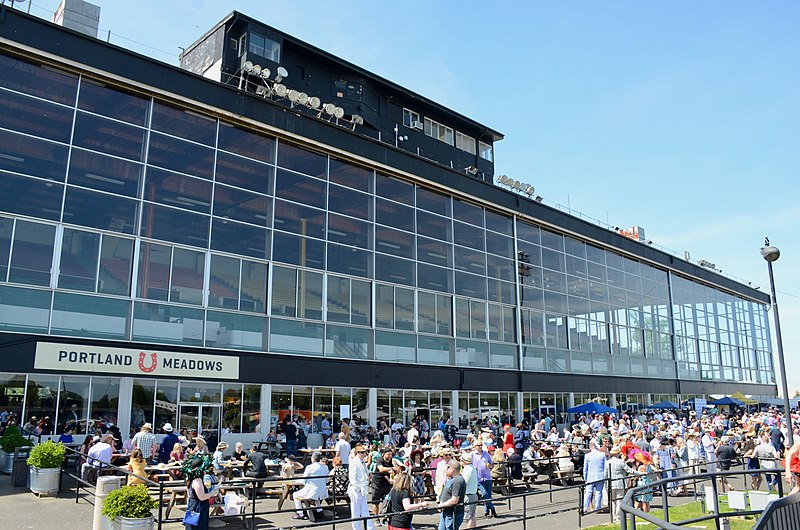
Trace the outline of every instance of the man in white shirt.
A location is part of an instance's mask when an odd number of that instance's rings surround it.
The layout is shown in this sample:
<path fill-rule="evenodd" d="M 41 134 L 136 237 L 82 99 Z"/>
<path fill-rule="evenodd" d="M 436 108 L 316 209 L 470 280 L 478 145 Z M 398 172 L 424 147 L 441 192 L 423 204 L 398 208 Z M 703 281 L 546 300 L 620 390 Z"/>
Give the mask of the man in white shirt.
<path fill-rule="evenodd" d="M 351 518 L 370 517 L 367 501 L 367 496 L 369 489 L 369 475 L 364 460 L 368 450 L 363 446 L 359 445 L 355 449 L 354 453 L 350 459 L 349 466 L 349 480 L 348 493 L 351 503 Z M 352 526 L 353 530 L 364 530 L 364 521 L 352 521 Z M 374 530 L 374 524 L 373 519 L 367 519 L 366 524 L 366 530 Z"/>
<path fill-rule="evenodd" d="M 716 433 L 712 430 L 706 430 L 700 441 L 705 451 L 706 465 L 706 471 L 709 473 L 713 473 L 717 471 L 716 462 Z"/>
<path fill-rule="evenodd" d="M 335 445 L 334 448 L 341 460 L 344 467 L 348 467 L 350 458 L 351 447 L 349 442 L 347 442 L 345 433 L 340 432 L 338 436 L 338 440 Z"/>
<path fill-rule="evenodd" d="M 303 477 L 306 478 L 304 487 L 298 491 L 294 493 L 293 498 L 297 512 L 293 517 L 295 519 L 305 519 L 309 517 L 304 514 L 302 503 L 305 500 L 315 500 L 316 512 L 321 513 L 320 505 L 322 500 L 328 498 L 327 483 L 327 477 L 329 473 L 328 467 L 320 463 L 321 454 L 315 450 L 311 457 L 312 463 L 304 469 Z"/>
<path fill-rule="evenodd" d="M 407 432 L 407 441 L 413 446 L 419 444 L 419 439 L 418 422 L 414 421 L 411 428 Z"/>
<path fill-rule="evenodd" d="M 661 446 L 661 440 L 662 436 L 661 431 L 656 431 L 653 438 L 650 442 L 650 452 L 653 453 L 659 450 Z"/>
<path fill-rule="evenodd" d="M 98 471 L 103 468 L 110 466 L 113 455 L 113 449 L 114 437 L 110 434 L 106 434 L 103 438 L 98 441 L 91 447 L 87 453 L 87 461 L 81 466 L 81 475 L 83 479 L 93 483 L 95 482 Z"/>
<path fill-rule="evenodd" d="M 391 429 L 393 433 L 395 433 L 401 430 L 405 427 L 403 423 L 401 423 L 399 418 L 398 417 L 392 425 L 391 424 Z"/>

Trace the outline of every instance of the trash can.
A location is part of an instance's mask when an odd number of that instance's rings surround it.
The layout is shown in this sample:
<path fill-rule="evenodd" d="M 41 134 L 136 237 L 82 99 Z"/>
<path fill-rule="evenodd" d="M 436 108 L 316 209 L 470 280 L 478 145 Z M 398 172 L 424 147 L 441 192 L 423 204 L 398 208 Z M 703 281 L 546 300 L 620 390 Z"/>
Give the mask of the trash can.
<path fill-rule="evenodd" d="M 15 487 L 26 487 L 28 482 L 29 470 L 27 460 L 31 447 L 25 446 L 14 449 L 12 473 L 11 475 L 12 481 L 12 485 Z"/>

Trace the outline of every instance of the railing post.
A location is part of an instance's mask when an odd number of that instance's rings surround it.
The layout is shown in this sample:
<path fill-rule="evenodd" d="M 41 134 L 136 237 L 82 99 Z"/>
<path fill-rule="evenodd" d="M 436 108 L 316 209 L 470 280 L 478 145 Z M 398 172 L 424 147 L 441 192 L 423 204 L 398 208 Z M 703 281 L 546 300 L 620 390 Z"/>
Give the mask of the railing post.
<path fill-rule="evenodd" d="M 612 481 L 610 477 L 607 480 L 607 495 L 606 497 L 608 501 L 610 522 L 613 523 L 615 510 L 614 509 L 614 500 L 612 497 Z"/>
<path fill-rule="evenodd" d="M 158 519 L 158 529 L 160 530 L 162 529 L 163 515 L 164 491 L 164 486 L 163 481 L 159 480 L 158 485 L 159 483 L 159 496 Z M 188 491 L 187 493 L 187 500 L 188 498 Z"/>
<path fill-rule="evenodd" d="M 717 476 L 717 472 L 714 472 L 711 476 L 712 488 L 712 492 L 714 496 L 714 501 L 715 513 L 716 515 L 714 519 L 716 530 L 721 530 L 720 520 L 719 515 L 720 511 L 719 500 L 717 485 L 716 480 Z M 706 501 L 706 505 L 708 508 L 708 498 Z"/>
<path fill-rule="evenodd" d="M 578 528 L 582 527 L 583 503 L 583 498 L 584 496 L 583 491 L 585 488 L 585 486 L 580 486 L 578 489 Z"/>
<path fill-rule="evenodd" d="M 527 495 L 526 493 L 523 497 L 523 530 L 527 530 Z"/>
<path fill-rule="evenodd" d="M 669 510 L 668 499 L 667 482 L 662 485 L 662 500 L 664 515 L 664 520 L 669 522 Z"/>

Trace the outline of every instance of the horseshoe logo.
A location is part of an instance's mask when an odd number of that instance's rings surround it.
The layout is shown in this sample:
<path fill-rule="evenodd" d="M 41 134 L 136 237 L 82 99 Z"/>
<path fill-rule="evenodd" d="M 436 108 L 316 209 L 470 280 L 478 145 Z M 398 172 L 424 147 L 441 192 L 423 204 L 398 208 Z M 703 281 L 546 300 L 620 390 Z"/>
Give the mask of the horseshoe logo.
<path fill-rule="evenodd" d="M 141 371 L 146 373 L 150 373 L 154 371 L 157 366 L 157 362 L 158 358 L 156 353 L 150 353 L 151 362 L 150 366 L 146 366 L 145 363 L 146 354 L 144 352 L 140 352 L 139 355 L 138 366 Z"/>

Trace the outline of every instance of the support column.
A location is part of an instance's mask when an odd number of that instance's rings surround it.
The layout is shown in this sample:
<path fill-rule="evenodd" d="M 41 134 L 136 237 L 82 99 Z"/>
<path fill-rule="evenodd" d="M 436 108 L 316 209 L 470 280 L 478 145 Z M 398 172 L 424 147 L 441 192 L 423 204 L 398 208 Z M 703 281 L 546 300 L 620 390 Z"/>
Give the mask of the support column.
<path fill-rule="evenodd" d="M 260 409 L 260 414 L 261 418 L 260 425 L 260 429 L 256 434 L 266 435 L 269 431 L 270 425 L 271 403 L 271 384 L 261 384 Z"/>
<path fill-rule="evenodd" d="M 574 392 L 570 392 L 568 396 L 568 408 L 571 408 L 576 406 L 575 403 L 575 399 Z"/>
<path fill-rule="evenodd" d="M 377 426 L 377 388 L 368 388 L 368 417 L 367 421 L 368 425 Z"/>
<path fill-rule="evenodd" d="M 451 416 L 457 427 L 459 424 L 459 420 L 463 412 L 459 408 L 459 393 L 456 389 L 451 392 Z"/>
<path fill-rule="evenodd" d="M 517 422 L 521 423 L 524 417 L 524 411 L 525 405 L 524 407 L 523 399 L 524 393 L 520 391 L 516 393 L 517 395 L 517 409 L 515 415 Z"/>
<path fill-rule="evenodd" d="M 615 392 L 611 394 L 609 406 L 613 408 L 617 408 L 617 395 Z"/>
<path fill-rule="evenodd" d="M 130 432 L 131 414 L 133 394 L 133 378 L 127 377 L 120 378 L 118 402 L 117 424 L 123 437 L 127 437 Z"/>

